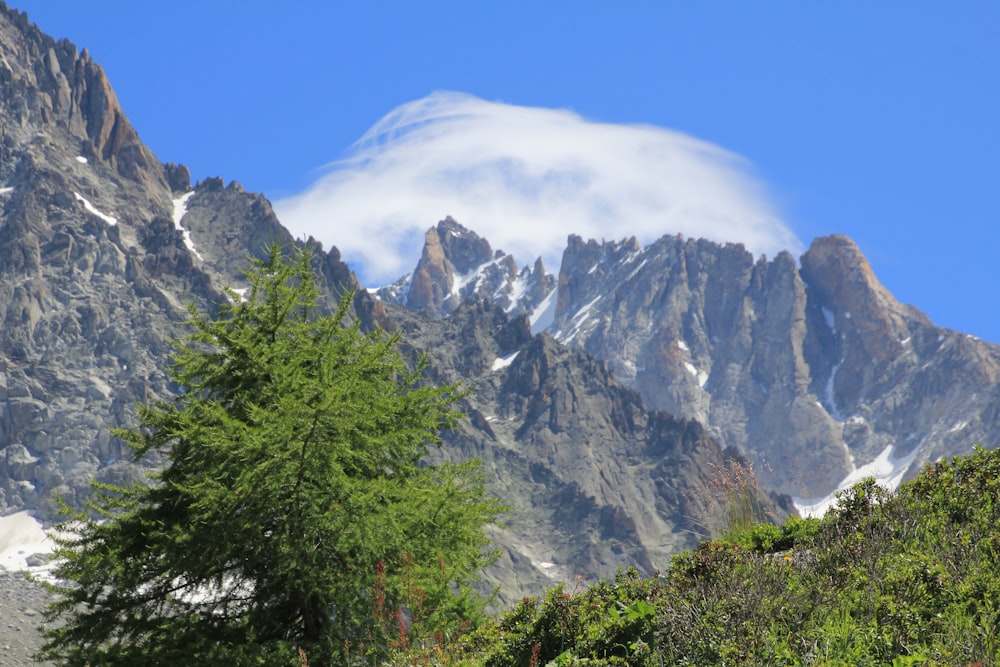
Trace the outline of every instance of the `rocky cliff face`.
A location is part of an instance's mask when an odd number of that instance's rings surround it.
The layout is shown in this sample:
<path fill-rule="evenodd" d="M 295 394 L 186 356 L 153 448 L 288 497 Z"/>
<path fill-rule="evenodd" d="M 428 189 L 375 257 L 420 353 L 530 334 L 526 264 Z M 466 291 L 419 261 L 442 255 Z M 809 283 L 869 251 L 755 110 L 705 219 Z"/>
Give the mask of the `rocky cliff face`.
<path fill-rule="evenodd" d="M 123 112 L 102 68 L 92 60 L 86 50 L 78 53 L 76 47 L 66 40 L 56 41 L 40 32 L 23 14 L 9 10 L 3 6 L 4 19 L 0 27 L 0 87 L 2 98 L 4 125 L 2 141 L 5 153 L 31 143 L 40 150 L 53 149 L 63 139 L 73 137 L 69 145 L 78 150 L 75 154 L 101 163 L 119 176 L 140 185 L 152 196 L 163 194 L 164 172 L 152 153 L 143 145 Z"/>
<path fill-rule="evenodd" d="M 739 448 L 753 457 L 763 478 L 781 489 L 791 481 L 786 460 L 778 453 L 787 433 L 773 433 L 774 423 L 794 424 L 795 462 L 804 460 L 801 473 L 807 486 L 825 483 L 845 471 L 849 462 L 845 449 L 832 445 L 836 425 L 809 392 L 809 370 L 803 353 L 805 287 L 796 277 L 795 260 L 784 253 L 771 262 L 757 261 L 739 245 L 720 246 L 707 242 L 667 237 L 643 249 L 634 241 L 598 243 L 572 237 L 564 254 L 557 307 L 551 331 L 556 338 L 607 360 L 622 381 L 635 387 L 650 406 L 703 421 L 722 442 Z"/>
<path fill-rule="evenodd" d="M 531 336 L 526 316 L 509 319 L 502 309 L 481 301 L 466 303 L 442 321 L 407 311 L 391 310 L 410 344 L 433 352 L 432 376 L 439 382 L 462 380 L 472 389 L 462 410 L 469 416 L 459 429 L 446 435 L 445 447 L 434 456 L 449 460 L 482 459 L 490 490 L 513 507 L 497 537 L 504 556 L 490 574 L 498 581 L 516 581 L 520 590 L 541 590 L 557 581 L 592 580 L 613 576 L 616 568 L 634 565 L 647 572 L 666 569 L 671 554 L 693 546 L 724 523 L 727 498 L 720 485 L 737 480 L 743 462 L 734 451 L 724 451 L 697 422 L 647 410 L 638 394 L 616 382 L 606 363 L 561 344 L 545 333 Z M 791 510 L 790 499 L 774 500 L 752 483 L 748 486 L 754 508 L 763 516 L 783 520 Z"/>
<path fill-rule="evenodd" d="M 222 287 L 237 286 L 248 254 L 258 254 L 265 243 L 291 241 L 263 198 L 213 178 L 191 189 L 186 168 L 161 164 L 141 142 L 122 110 L 101 68 L 67 41 L 56 42 L 28 23 L 24 15 L 0 6 L 0 375 L 0 513 L 29 507 L 49 517 L 57 492 L 73 504 L 80 503 L 93 479 L 120 481 L 140 474 L 110 430 L 131 422 L 134 404 L 171 395 L 166 373 L 171 338 L 182 334 L 189 301 L 204 309 L 224 298 Z M 335 250 L 317 253 L 317 263 L 333 284 L 357 284 Z M 381 306 L 369 305 L 370 317 L 381 313 Z"/>
<path fill-rule="evenodd" d="M 786 252 L 769 261 L 755 258 L 740 247 L 668 236 L 642 249 L 633 241 L 599 244 L 571 238 L 560 271 L 558 304 L 551 329 L 555 338 L 606 360 L 621 380 L 637 389 L 649 406 L 702 421 L 719 441 L 748 455 L 766 484 L 806 499 L 824 496 L 849 474 L 882 456 L 882 477 L 899 477 L 940 456 L 968 452 L 974 443 L 994 443 L 992 415 L 997 415 L 1000 348 L 955 332 L 937 328 L 917 309 L 899 304 L 878 281 L 856 244 L 842 236 L 817 239 L 797 263 Z"/>
<path fill-rule="evenodd" d="M 55 42 L 27 23 L 23 15 L 0 9 L 0 115 L 4 119 L 0 160 L 0 322 L 0 511 L 25 506 L 49 510 L 53 490 L 75 502 L 90 478 L 106 479 L 128 474 L 120 446 L 109 430 L 129 416 L 134 401 L 165 395 L 169 388 L 161 366 L 169 338 L 184 316 L 181 302 L 155 278 L 156 267 L 180 261 L 153 221 L 169 220 L 169 194 L 164 170 L 139 143 L 98 66 L 67 42 Z M 187 272 L 176 280 L 196 289 L 200 276 Z"/>

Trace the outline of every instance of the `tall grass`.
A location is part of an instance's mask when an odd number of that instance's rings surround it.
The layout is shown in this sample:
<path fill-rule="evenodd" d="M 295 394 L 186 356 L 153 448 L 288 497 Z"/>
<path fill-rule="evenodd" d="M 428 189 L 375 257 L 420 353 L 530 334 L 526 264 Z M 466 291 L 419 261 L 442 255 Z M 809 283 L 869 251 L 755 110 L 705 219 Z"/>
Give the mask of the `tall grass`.
<path fill-rule="evenodd" d="M 689 526 L 688 530 L 702 540 L 722 539 L 728 535 L 741 532 L 758 523 L 772 521 L 776 518 L 770 512 L 766 503 L 767 494 L 761 489 L 751 464 L 732 457 L 722 465 L 712 464 L 713 471 L 705 484 L 686 494 L 685 520 Z"/>

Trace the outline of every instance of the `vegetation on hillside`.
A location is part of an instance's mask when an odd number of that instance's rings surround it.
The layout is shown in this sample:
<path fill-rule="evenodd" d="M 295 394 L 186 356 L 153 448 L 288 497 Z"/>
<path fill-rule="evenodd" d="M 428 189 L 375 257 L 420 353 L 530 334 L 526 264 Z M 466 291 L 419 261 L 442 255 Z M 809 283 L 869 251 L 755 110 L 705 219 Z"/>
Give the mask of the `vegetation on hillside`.
<path fill-rule="evenodd" d="M 368 334 L 349 324 L 350 294 L 332 317 L 319 312 L 309 253 L 297 251 L 290 262 L 275 248 L 247 274 L 252 286 L 244 298 L 234 292 L 213 321 L 192 313 L 193 334 L 178 343 L 170 375 L 178 388 L 176 399 L 140 408 L 138 428 L 117 433 L 140 457 L 154 450 L 166 453 L 169 462 L 148 485 L 100 485 L 87 511 L 73 513 L 58 544 L 57 598 L 47 611 L 46 643 L 40 655 L 61 665 L 342 665 L 382 658 L 392 648 L 429 633 L 441 638 L 477 620 L 483 606 L 469 585 L 490 557 L 484 530 L 503 508 L 486 494 L 476 463 L 430 466 L 422 462 L 428 445 L 458 417 L 452 406 L 461 392 L 454 386 L 433 387 L 418 384 L 422 368 L 408 369 L 397 349 L 398 339 L 379 332 Z"/>
<path fill-rule="evenodd" d="M 527 599 L 455 644 L 396 656 L 397 665 L 436 665 L 502 667 L 539 667 L 635 665 L 945 665 L 980 666 L 1000 664 L 1000 467 L 1000 453 L 977 447 L 971 455 L 928 465 L 920 476 L 891 493 L 868 479 L 841 493 L 837 504 L 822 520 L 792 518 L 781 527 L 763 523 L 737 530 L 674 558 L 667 573 L 645 579 L 632 570 L 573 594 L 559 585 L 540 599 Z"/>

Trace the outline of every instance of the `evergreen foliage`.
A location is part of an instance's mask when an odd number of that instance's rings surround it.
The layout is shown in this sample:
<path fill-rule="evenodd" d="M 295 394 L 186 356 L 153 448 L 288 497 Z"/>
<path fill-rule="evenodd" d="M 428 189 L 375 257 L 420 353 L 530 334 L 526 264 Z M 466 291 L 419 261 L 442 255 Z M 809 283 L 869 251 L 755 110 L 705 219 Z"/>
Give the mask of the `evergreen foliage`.
<path fill-rule="evenodd" d="M 409 370 L 396 350 L 398 339 L 380 332 L 366 334 L 349 321 L 351 295 L 344 295 L 334 316 L 321 314 L 308 251 L 294 251 L 290 260 L 274 247 L 266 259 L 254 262 L 245 299 L 234 293 L 213 320 L 192 313 L 193 334 L 177 343 L 171 374 L 179 390 L 175 400 L 139 407 L 139 427 L 117 433 L 141 457 L 155 450 L 168 454 L 168 464 L 147 484 L 128 486 L 99 485 L 87 511 L 73 512 L 59 541 L 58 598 L 46 612 L 46 643 L 40 656 L 64 665 L 338 665 L 384 653 L 393 643 L 407 644 L 425 634 L 453 632 L 478 618 L 483 606 L 469 585 L 491 556 L 483 529 L 504 509 L 485 494 L 477 463 L 425 465 L 426 447 L 459 418 L 453 406 L 461 391 L 455 386 L 434 387 L 420 384 L 422 367 Z"/>

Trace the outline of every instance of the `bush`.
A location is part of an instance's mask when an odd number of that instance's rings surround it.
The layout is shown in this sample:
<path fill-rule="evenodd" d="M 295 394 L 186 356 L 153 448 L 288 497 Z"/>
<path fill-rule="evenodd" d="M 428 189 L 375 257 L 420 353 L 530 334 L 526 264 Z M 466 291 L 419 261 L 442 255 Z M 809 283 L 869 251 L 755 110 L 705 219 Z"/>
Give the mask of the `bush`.
<path fill-rule="evenodd" d="M 634 570 L 571 596 L 558 586 L 541 600 L 527 600 L 452 649 L 451 655 L 473 660 L 468 664 L 510 667 L 577 665 L 962 665 L 1000 665 L 1000 498 L 1000 453 L 976 448 L 971 455 L 929 465 L 918 478 L 891 492 L 866 479 L 841 494 L 835 507 L 822 519 L 790 519 L 781 527 L 764 524 L 729 531 L 725 539 L 706 542 L 692 551 L 675 556 L 666 575 L 642 578 Z"/>

